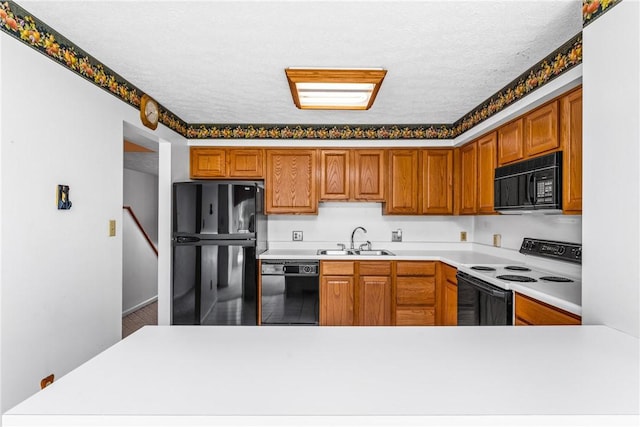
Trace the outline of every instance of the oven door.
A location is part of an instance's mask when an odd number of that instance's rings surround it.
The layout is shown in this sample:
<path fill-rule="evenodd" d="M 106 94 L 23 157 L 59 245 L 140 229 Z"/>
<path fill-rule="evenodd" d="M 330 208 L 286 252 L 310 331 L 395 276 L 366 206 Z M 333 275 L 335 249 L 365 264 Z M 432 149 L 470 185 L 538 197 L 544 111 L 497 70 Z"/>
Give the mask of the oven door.
<path fill-rule="evenodd" d="M 275 275 L 263 274 L 261 286 L 261 325 L 319 325 L 319 278 L 317 274 L 287 274 Z"/>
<path fill-rule="evenodd" d="M 459 271 L 457 275 L 458 285 L 458 312 L 457 316 L 458 322 L 458 326 L 470 326 L 509 325 L 513 325 L 512 298 L 512 292 L 492 285 L 479 279 Z"/>

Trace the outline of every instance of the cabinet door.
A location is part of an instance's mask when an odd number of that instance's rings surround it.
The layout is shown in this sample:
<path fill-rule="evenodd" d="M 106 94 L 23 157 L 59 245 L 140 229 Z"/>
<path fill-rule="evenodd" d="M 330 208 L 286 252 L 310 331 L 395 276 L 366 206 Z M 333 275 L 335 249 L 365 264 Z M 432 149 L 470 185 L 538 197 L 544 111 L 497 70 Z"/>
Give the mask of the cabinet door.
<path fill-rule="evenodd" d="M 418 150 L 389 150 L 389 176 L 388 191 L 385 206 L 385 213 L 390 214 L 418 214 Z"/>
<path fill-rule="evenodd" d="M 524 135 L 525 157 L 531 157 L 538 154 L 558 149 L 559 145 L 558 130 L 558 101 L 554 101 L 527 114 L 524 119 Z"/>
<path fill-rule="evenodd" d="M 523 119 L 518 119 L 498 129 L 498 165 L 501 166 L 508 163 L 520 160 L 524 158 L 523 125 Z"/>
<path fill-rule="evenodd" d="M 350 172 L 349 150 L 321 150 L 320 154 L 321 158 L 321 168 L 320 175 L 321 179 L 320 188 L 320 200 L 348 200 L 350 196 L 349 188 Z"/>
<path fill-rule="evenodd" d="M 439 295 L 436 296 L 439 300 L 437 305 L 439 312 L 438 320 L 440 325 L 453 326 L 457 325 L 457 280 L 456 276 L 457 272 L 456 268 L 444 263 L 440 263 L 441 270 L 440 281 L 440 285 L 438 289 Z"/>
<path fill-rule="evenodd" d="M 581 317 L 557 308 L 551 306 L 545 303 L 523 295 L 515 293 L 514 303 L 515 307 L 515 315 L 516 325 L 581 325 Z"/>
<path fill-rule="evenodd" d="M 318 203 L 317 205 L 316 172 L 316 150 L 302 149 L 298 150 L 267 150 L 267 170 L 265 186 L 266 196 L 266 213 L 270 214 L 279 213 L 285 213 L 290 214 L 303 213 L 317 214 Z"/>
<path fill-rule="evenodd" d="M 323 276 L 321 280 L 320 297 L 320 308 L 319 321 L 321 326 L 352 326 L 355 324 L 354 309 L 354 276 Z"/>
<path fill-rule="evenodd" d="M 565 213 L 578 214 L 582 212 L 582 89 L 580 88 L 561 99 L 561 142 L 563 153 L 563 210 Z"/>
<path fill-rule="evenodd" d="M 457 326 L 457 285 L 449 281 L 447 281 L 445 285 L 445 308 L 444 325 L 449 326 Z"/>
<path fill-rule="evenodd" d="M 211 178 L 226 177 L 226 154 L 225 149 L 201 147 L 190 147 L 190 174 L 191 178 Z"/>
<path fill-rule="evenodd" d="M 359 324 L 366 326 L 380 326 L 391 325 L 391 281 L 389 276 L 360 276 L 359 281 Z"/>
<path fill-rule="evenodd" d="M 460 196 L 461 200 L 460 211 L 461 214 L 473 214 L 477 213 L 477 201 L 476 197 L 477 193 L 477 146 L 475 142 L 463 146 L 460 150 L 461 160 L 461 192 Z"/>
<path fill-rule="evenodd" d="M 385 150 L 358 150 L 352 150 L 353 162 L 353 179 L 354 183 L 353 190 L 353 198 L 357 200 L 380 201 L 384 201 L 384 189 L 385 183 L 384 170 L 384 160 Z"/>
<path fill-rule="evenodd" d="M 478 149 L 478 213 L 495 213 L 494 208 L 494 175 L 497 162 L 497 155 L 496 151 L 497 143 L 497 137 L 495 132 L 478 139 Z"/>
<path fill-rule="evenodd" d="M 427 214 L 453 214 L 453 151 L 449 149 L 428 149 L 422 151 L 422 213 Z"/>
<path fill-rule="evenodd" d="M 238 178 L 263 178 L 263 150 L 259 149 L 228 149 L 229 171 L 229 177 Z"/>

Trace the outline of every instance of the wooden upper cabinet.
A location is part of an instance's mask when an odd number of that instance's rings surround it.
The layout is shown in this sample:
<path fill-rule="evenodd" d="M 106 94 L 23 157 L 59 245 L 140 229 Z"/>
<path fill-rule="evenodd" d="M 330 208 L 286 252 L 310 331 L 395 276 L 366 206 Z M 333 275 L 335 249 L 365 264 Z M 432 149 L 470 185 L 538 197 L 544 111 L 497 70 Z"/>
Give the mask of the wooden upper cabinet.
<path fill-rule="evenodd" d="M 190 174 L 191 178 L 215 178 L 226 177 L 226 149 L 203 147 L 190 147 Z"/>
<path fill-rule="evenodd" d="M 460 148 L 460 214 L 477 214 L 477 193 L 476 189 L 477 183 L 477 142 L 475 141 Z"/>
<path fill-rule="evenodd" d="M 524 159 L 523 124 L 523 119 L 520 118 L 498 129 L 498 165 L 501 166 L 508 163 Z"/>
<path fill-rule="evenodd" d="M 255 179 L 264 177 L 263 170 L 263 150 L 256 148 L 247 149 L 225 148 L 203 147 L 190 147 L 190 174 L 191 178 L 244 178 Z"/>
<path fill-rule="evenodd" d="M 561 117 L 561 131 L 560 136 L 563 153 L 563 212 L 571 214 L 579 214 L 582 210 L 582 88 L 581 88 L 563 97 L 560 101 Z"/>
<path fill-rule="evenodd" d="M 495 213 L 494 208 L 494 179 L 495 169 L 497 165 L 497 135 L 495 131 L 477 140 L 478 160 L 478 183 L 477 187 L 478 193 L 478 213 L 482 214 L 491 213 Z"/>
<path fill-rule="evenodd" d="M 385 214 L 418 214 L 418 150 L 412 149 L 388 150 L 388 191 L 385 206 Z"/>
<path fill-rule="evenodd" d="M 559 148 L 558 125 L 558 101 L 556 100 L 539 108 L 528 114 L 524 117 L 524 139 L 525 157 L 532 157 L 542 153 L 558 149 Z"/>
<path fill-rule="evenodd" d="M 263 149 L 228 149 L 227 155 L 229 167 L 228 170 L 228 176 L 234 178 L 263 178 Z"/>
<path fill-rule="evenodd" d="M 421 172 L 422 182 L 422 202 L 421 213 L 426 214 L 453 214 L 453 150 L 449 149 L 426 149 L 422 151 L 422 168 Z"/>
<path fill-rule="evenodd" d="M 289 150 L 267 150 L 266 175 L 265 180 L 266 202 L 266 214 L 278 213 L 297 214 L 317 214 L 318 205 L 316 184 L 317 176 L 316 149 L 291 149 Z"/>
<path fill-rule="evenodd" d="M 385 150 L 372 150 L 356 149 L 351 151 L 353 162 L 353 199 L 357 200 L 378 201 L 384 201 L 385 175 Z"/>
<path fill-rule="evenodd" d="M 320 178 L 320 200 L 348 200 L 350 197 L 350 150 L 320 150 L 321 161 Z"/>

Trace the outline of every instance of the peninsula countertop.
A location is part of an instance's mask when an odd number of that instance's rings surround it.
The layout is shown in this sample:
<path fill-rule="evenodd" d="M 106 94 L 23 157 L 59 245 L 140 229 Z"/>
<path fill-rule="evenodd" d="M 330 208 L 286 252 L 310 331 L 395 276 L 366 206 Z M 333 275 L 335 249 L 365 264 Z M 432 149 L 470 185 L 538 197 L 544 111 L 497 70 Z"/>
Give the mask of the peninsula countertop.
<path fill-rule="evenodd" d="M 506 327 L 253 327 L 147 326 L 110 348 L 3 414 L 3 426 L 100 425 L 235 425 L 240 421 L 254 425 L 271 425 L 281 417 L 294 417 L 299 425 L 313 418 L 314 425 L 350 423 L 353 417 L 383 416 L 395 424 L 435 422 L 433 416 L 472 420 L 479 415 L 485 424 L 495 417 L 543 415 L 574 417 L 621 415 L 635 423 L 639 410 L 639 339 L 604 326 Z"/>

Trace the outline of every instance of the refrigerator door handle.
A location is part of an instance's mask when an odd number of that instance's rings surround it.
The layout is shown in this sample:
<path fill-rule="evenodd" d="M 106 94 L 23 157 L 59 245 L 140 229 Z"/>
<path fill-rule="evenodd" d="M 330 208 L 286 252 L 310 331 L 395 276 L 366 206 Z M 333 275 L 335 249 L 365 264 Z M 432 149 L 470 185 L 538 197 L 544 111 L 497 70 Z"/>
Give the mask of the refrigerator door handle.
<path fill-rule="evenodd" d="M 201 239 L 197 237 L 191 236 L 177 236 L 174 241 L 179 244 L 188 243 L 195 243 L 200 242 Z"/>

